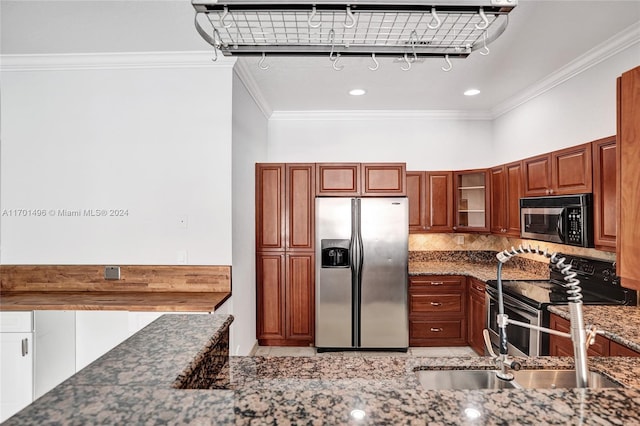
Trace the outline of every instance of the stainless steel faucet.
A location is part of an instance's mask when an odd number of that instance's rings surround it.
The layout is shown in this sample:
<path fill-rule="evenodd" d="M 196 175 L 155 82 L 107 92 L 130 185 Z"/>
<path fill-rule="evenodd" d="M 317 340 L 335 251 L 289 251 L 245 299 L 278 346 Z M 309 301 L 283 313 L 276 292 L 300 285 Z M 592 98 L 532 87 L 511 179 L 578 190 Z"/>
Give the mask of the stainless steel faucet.
<path fill-rule="evenodd" d="M 520 245 L 517 249 L 512 246 L 511 251 L 507 250 L 498 253 L 497 257 L 499 261 L 497 274 L 498 310 L 497 322 L 499 330 L 500 343 L 498 357 L 493 352 L 487 330 L 485 336 L 485 341 L 489 351 L 494 357 L 500 368 L 498 377 L 507 380 L 513 380 L 513 375 L 507 371 L 508 367 L 518 370 L 520 366 L 517 362 L 509 360 L 508 355 L 506 326 L 511 324 L 571 338 L 573 345 L 577 388 L 588 388 L 587 344 L 591 342 L 596 330 L 591 330 L 588 340 L 582 312 L 582 297 L 580 283 L 570 265 L 563 262 L 567 260 L 556 253 L 549 254 L 547 249 L 543 251 L 538 248 L 533 249 L 530 245 L 525 248 Z M 501 275 L 503 264 L 513 257 L 523 253 L 538 254 L 550 259 L 551 265 L 559 270 L 565 277 L 565 287 L 568 295 L 571 329 L 569 334 L 509 319 L 504 312 L 503 295 Z"/>

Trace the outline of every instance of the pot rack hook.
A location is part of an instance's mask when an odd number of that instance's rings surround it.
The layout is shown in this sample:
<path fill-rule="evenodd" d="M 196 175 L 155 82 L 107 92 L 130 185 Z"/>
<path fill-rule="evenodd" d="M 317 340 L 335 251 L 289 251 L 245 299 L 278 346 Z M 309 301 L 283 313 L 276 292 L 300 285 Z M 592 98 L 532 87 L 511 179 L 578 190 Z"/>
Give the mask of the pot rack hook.
<path fill-rule="evenodd" d="M 262 52 L 262 57 L 258 64 L 258 67 L 262 70 L 266 70 L 270 68 L 270 66 L 264 64 L 266 57 L 266 53 L 264 52 Z"/>
<path fill-rule="evenodd" d="M 368 67 L 369 70 L 374 71 L 378 70 L 379 68 L 379 62 L 376 60 L 375 53 L 372 53 L 371 57 L 375 65 L 373 67 L 371 66 Z"/>
<path fill-rule="evenodd" d="M 337 65 L 338 62 L 340 58 L 340 54 L 338 53 L 337 52 L 335 59 L 331 61 L 334 63 L 332 65 L 333 69 L 337 71 L 341 71 L 344 67 L 344 65 L 338 66 Z"/>
<path fill-rule="evenodd" d="M 405 71 L 409 71 L 410 70 L 412 65 L 410 59 L 409 61 L 408 55 L 406 52 L 404 55 L 404 60 L 406 64 L 406 68 L 403 66 L 401 66 L 401 70 Z"/>
<path fill-rule="evenodd" d="M 229 28 L 233 25 L 230 23 L 225 23 L 225 20 L 229 14 L 228 7 L 226 6 L 224 6 L 223 10 L 223 14 L 221 15 L 219 19 L 220 25 L 224 28 Z"/>
<path fill-rule="evenodd" d="M 438 29 L 441 25 L 441 20 L 438 15 L 434 6 L 431 9 L 432 21 L 427 25 L 429 29 L 434 29 L 432 30 Z M 435 25 L 431 24 L 435 21 Z"/>
<path fill-rule="evenodd" d="M 334 29 L 331 29 L 328 34 L 328 40 L 331 44 L 331 48 L 329 58 L 331 61 L 335 61 L 336 60 L 338 56 L 334 56 L 334 45 L 335 33 Z"/>
<path fill-rule="evenodd" d="M 346 6 L 346 19 L 347 17 L 349 21 L 348 25 L 345 21 L 344 26 L 344 27 L 349 29 L 354 27 L 356 23 L 356 20 L 350 6 Z"/>
<path fill-rule="evenodd" d="M 315 4 L 313 7 L 312 5 L 312 11 L 309 17 L 308 22 L 308 26 L 311 28 L 317 28 L 321 26 L 322 22 L 320 20 L 317 24 L 313 24 L 312 22 L 315 17 L 317 12 Z"/>
<path fill-rule="evenodd" d="M 486 43 L 487 39 L 487 30 L 485 30 L 483 34 L 483 48 L 480 52 L 480 54 L 484 56 L 489 55 L 490 51 Z"/>
<path fill-rule="evenodd" d="M 475 24 L 475 28 L 479 30 L 483 30 L 487 28 L 489 24 L 488 18 L 487 17 L 482 6 L 479 10 L 479 15 L 482 20 L 482 24 Z"/>
<path fill-rule="evenodd" d="M 445 62 L 447 63 L 447 67 L 441 67 L 442 70 L 446 72 L 448 72 L 452 70 L 452 64 L 449 58 L 449 54 L 445 55 Z"/>
<path fill-rule="evenodd" d="M 417 60 L 418 59 L 415 47 L 418 41 L 418 36 L 416 31 L 414 30 L 413 29 L 410 35 L 411 41 L 412 53 L 413 57 L 411 61 L 413 62 Z"/>

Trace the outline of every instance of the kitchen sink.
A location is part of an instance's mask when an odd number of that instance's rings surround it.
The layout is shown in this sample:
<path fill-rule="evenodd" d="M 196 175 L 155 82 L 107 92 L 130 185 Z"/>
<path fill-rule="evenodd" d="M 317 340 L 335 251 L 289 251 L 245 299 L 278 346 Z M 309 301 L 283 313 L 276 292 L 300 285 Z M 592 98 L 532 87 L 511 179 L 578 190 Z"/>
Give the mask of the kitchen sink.
<path fill-rule="evenodd" d="M 415 373 L 423 389 L 430 390 L 457 390 L 500 389 L 571 388 L 576 388 L 575 370 L 556 370 L 545 369 L 541 370 L 528 370 L 512 371 L 515 380 L 507 381 L 500 379 L 496 376 L 497 370 L 416 370 Z M 589 388 L 621 387 L 620 384 L 599 373 L 589 371 Z"/>
<path fill-rule="evenodd" d="M 503 389 L 514 388 L 513 382 L 499 379 L 496 375 L 496 370 L 417 370 L 415 372 L 422 387 L 427 390 L 451 390 L 474 389 Z"/>
<path fill-rule="evenodd" d="M 548 370 L 527 370 L 513 371 L 514 380 L 520 387 L 529 389 L 540 388 L 576 388 L 576 374 L 574 370 Z M 588 372 L 588 379 L 589 388 L 600 388 L 621 387 L 620 384 L 597 372 Z"/>

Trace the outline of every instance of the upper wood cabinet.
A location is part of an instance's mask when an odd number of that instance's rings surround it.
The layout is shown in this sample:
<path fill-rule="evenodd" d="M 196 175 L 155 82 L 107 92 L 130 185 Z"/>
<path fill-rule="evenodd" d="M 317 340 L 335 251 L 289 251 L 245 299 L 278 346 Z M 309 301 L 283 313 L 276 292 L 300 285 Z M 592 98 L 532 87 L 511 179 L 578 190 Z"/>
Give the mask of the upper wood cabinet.
<path fill-rule="evenodd" d="M 453 228 L 453 173 L 449 171 L 441 172 L 407 172 L 407 196 L 409 200 L 409 232 L 451 232 Z"/>
<path fill-rule="evenodd" d="M 318 163 L 316 167 L 316 196 L 344 196 L 348 197 L 359 196 L 406 196 L 406 168 L 405 163 Z"/>
<path fill-rule="evenodd" d="M 490 170 L 490 179 L 491 233 L 508 235 L 520 237 L 520 218 L 519 201 L 523 194 L 522 183 L 521 162 L 516 162 L 497 167 Z"/>
<path fill-rule="evenodd" d="M 316 196 L 358 196 L 360 193 L 360 163 L 318 163 L 316 166 Z"/>
<path fill-rule="evenodd" d="M 607 251 L 615 251 L 616 243 L 616 178 L 617 174 L 616 159 L 616 140 L 615 135 L 607 138 L 602 139 L 592 142 L 593 170 L 593 179 L 594 241 L 595 248 Z"/>
<path fill-rule="evenodd" d="M 640 239 L 640 194 L 640 66 L 622 74 L 618 81 L 618 102 L 617 117 L 618 121 L 617 170 L 617 205 L 618 217 L 616 257 L 617 261 L 617 273 L 621 278 L 621 284 L 626 287 L 640 289 L 640 252 L 638 246 Z"/>
<path fill-rule="evenodd" d="M 279 250 L 284 249 L 285 191 L 285 164 L 277 163 L 279 164 L 256 164 L 256 247 L 258 251 L 271 250 Z"/>
<path fill-rule="evenodd" d="M 272 164 L 264 163 L 256 165 L 256 247 L 257 251 L 281 250 L 285 249 L 314 250 L 314 239 L 315 199 L 314 194 L 315 164 L 284 164 L 280 163 Z"/>
<path fill-rule="evenodd" d="M 454 172 L 454 203 L 455 209 L 453 230 L 463 232 L 489 232 L 489 205 L 490 197 L 488 185 L 490 181 L 489 170 L 481 169 L 483 170 L 473 170 Z"/>
<path fill-rule="evenodd" d="M 522 161 L 522 169 L 524 181 L 524 196 L 566 195 L 592 192 L 592 161 L 591 144 L 584 144 L 526 159 Z"/>

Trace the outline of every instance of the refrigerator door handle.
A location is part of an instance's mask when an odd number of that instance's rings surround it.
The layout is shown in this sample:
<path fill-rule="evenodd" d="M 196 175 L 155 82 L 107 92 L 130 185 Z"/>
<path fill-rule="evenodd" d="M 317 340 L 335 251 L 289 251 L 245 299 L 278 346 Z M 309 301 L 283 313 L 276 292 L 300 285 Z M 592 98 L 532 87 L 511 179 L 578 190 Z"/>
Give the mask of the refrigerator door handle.
<path fill-rule="evenodd" d="M 351 311 L 352 315 L 352 346 L 355 347 L 359 346 L 360 337 L 359 320 L 359 295 L 357 284 L 359 280 L 360 272 L 359 268 L 360 266 L 360 258 L 359 249 L 360 247 L 358 239 L 359 234 L 358 230 L 359 224 L 359 208 L 357 199 L 351 199 L 351 239 L 350 243 L 351 259 L 351 273 L 352 277 L 351 282 L 352 307 Z"/>
<path fill-rule="evenodd" d="M 358 251 L 357 252 L 358 259 L 357 260 L 357 275 L 355 283 L 355 291 L 354 298 L 356 301 L 357 312 L 356 313 L 356 327 L 357 333 L 356 346 L 358 347 L 362 346 L 361 337 L 361 328 L 362 316 L 361 312 L 362 302 L 362 282 L 363 274 L 364 252 L 364 247 L 361 229 L 362 225 L 361 203 L 361 199 L 357 197 L 356 202 L 357 209 L 356 213 L 357 223 L 356 234 Z"/>

